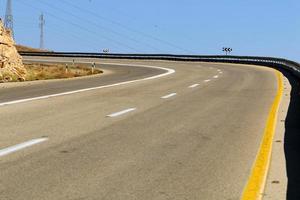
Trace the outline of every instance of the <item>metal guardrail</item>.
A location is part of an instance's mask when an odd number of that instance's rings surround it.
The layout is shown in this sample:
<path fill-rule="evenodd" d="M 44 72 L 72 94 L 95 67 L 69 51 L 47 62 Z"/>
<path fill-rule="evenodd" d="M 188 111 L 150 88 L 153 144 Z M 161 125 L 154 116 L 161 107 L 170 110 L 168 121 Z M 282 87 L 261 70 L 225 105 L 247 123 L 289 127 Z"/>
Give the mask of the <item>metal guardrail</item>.
<path fill-rule="evenodd" d="M 98 58 L 121 59 L 129 59 L 152 60 L 161 60 L 184 61 L 189 61 L 210 62 L 233 63 L 247 64 L 251 64 L 267 66 L 274 67 L 280 67 L 286 69 L 299 78 L 300 78 L 300 64 L 296 62 L 289 60 L 281 58 L 265 57 L 241 56 L 233 56 L 211 55 L 206 56 L 192 55 L 183 55 L 161 54 L 114 54 L 92 53 L 70 52 L 19 52 L 22 56 L 26 56 L 61 57 L 70 57 L 93 58 Z"/>

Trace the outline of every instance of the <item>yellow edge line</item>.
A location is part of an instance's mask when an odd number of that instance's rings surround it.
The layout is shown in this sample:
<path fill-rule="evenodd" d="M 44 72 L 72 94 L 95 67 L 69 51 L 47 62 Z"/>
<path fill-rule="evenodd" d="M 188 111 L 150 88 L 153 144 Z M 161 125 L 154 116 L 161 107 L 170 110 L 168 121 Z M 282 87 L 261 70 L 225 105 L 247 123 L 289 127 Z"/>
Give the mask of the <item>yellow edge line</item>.
<path fill-rule="evenodd" d="M 278 88 L 276 96 L 274 101 L 271 107 L 264 133 L 263 139 L 255 162 L 253 166 L 251 174 L 242 195 L 241 200 L 261 200 L 263 196 L 266 180 L 269 168 L 272 150 L 273 139 L 274 137 L 276 126 L 278 111 L 283 91 L 283 76 L 279 71 L 275 70 L 278 82 Z"/>

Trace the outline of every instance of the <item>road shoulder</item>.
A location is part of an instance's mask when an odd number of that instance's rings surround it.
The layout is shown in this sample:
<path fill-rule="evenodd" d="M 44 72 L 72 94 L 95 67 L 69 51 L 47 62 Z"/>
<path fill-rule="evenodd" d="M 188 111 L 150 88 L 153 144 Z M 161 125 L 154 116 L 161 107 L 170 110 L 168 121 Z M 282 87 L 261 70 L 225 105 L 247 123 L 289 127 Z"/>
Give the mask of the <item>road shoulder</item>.
<path fill-rule="evenodd" d="M 279 109 L 275 134 L 273 142 L 272 157 L 269 172 L 266 183 L 264 195 L 264 200 L 281 200 L 286 199 L 287 182 L 286 169 L 285 157 L 284 152 L 284 143 L 285 125 L 285 121 L 287 113 L 289 107 L 290 99 L 291 85 L 286 77 L 284 77 L 284 88 L 282 100 Z"/>

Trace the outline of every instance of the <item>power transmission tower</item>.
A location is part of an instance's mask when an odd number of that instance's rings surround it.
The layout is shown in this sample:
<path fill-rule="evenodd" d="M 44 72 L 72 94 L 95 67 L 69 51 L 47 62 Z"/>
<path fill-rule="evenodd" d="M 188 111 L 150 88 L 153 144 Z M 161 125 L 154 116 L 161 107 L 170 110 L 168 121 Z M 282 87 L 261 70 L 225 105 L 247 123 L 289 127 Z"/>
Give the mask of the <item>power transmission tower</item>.
<path fill-rule="evenodd" d="M 44 29 L 45 21 L 43 13 L 40 15 L 39 21 L 40 20 L 39 24 L 40 30 L 40 49 L 44 49 Z"/>
<path fill-rule="evenodd" d="M 13 22 L 12 6 L 12 0 L 7 0 L 6 11 L 4 23 L 5 28 L 10 30 L 13 38 L 14 38 Z"/>

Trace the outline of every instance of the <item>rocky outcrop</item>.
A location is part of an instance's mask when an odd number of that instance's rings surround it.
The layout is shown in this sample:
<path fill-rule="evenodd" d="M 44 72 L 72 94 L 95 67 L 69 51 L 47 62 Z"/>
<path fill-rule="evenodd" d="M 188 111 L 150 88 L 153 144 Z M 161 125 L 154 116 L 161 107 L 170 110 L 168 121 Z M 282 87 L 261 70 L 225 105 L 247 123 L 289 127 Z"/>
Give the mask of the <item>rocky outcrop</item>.
<path fill-rule="evenodd" d="M 22 61 L 22 58 L 18 53 L 15 47 L 15 43 L 13 39 L 10 31 L 5 29 L 3 25 L 1 18 L 0 21 L 0 82 L 17 81 L 24 81 L 27 73 Z"/>

